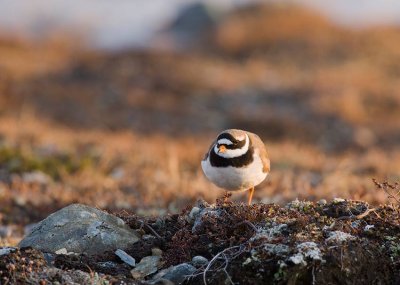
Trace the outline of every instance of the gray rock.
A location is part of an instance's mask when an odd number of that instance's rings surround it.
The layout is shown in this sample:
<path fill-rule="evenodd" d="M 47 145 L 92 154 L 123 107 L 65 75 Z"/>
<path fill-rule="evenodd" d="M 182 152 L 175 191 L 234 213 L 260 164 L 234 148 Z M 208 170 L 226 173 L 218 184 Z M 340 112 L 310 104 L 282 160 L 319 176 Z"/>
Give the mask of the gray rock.
<path fill-rule="evenodd" d="M 175 284 L 182 284 L 185 279 L 196 271 L 195 267 L 187 263 L 183 263 L 169 268 L 166 272 L 162 277 L 162 279 L 165 279 L 169 280 Z"/>
<path fill-rule="evenodd" d="M 196 267 L 200 267 L 204 265 L 208 264 L 208 259 L 202 256 L 194 256 L 192 259 L 192 264 Z"/>
<path fill-rule="evenodd" d="M 120 249 L 117 249 L 115 252 L 116 255 L 124 262 L 132 267 L 135 267 L 136 263 L 135 259 L 124 251 Z"/>
<path fill-rule="evenodd" d="M 73 252 L 68 252 L 66 248 L 62 248 L 58 250 L 54 253 L 57 255 L 67 255 L 76 254 Z"/>
<path fill-rule="evenodd" d="M 145 284 L 156 285 L 177 285 L 175 284 L 169 280 L 162 278 L 155 280 Z"/>
<path fill-rule="evenodd" d="M 151 249 L 152 255 L 157 256 L 162 256 L 162 250 L 158 248 L 153 248 Z"/>
<path fill-rule="evenodd" d="M 96 272 L 93 276 L 88 273 L 78 270 L 65 271 L 54 267 L 45 267 L 44 270 L 43 275 L 48 277 L 51 280 L 58 280 L 61 282 L 55 281 L 50 284 L 67 284 L 71 285 L 88 284 L 103 284 L 101 279 Z M 34 284 L 33 282 L 29 284 Z"/>
<path fill-rule="evenodd" d="M 136 279 L 141 279 L 156 272 L 157 272 L 161 257 L 159 256 L 148 256 L 143 258 L 142 258 L 140 262 L 137 264 L 135 268 L 131 270 L 132 277 Z"/>
<path fill-rule="evenodd" d="M 201 211 L 201 209 L 200 208 L 195 206 L 195 207 L 192 208 L 187 218 L 188 221 L 190 222 L 194 221 Z"/>
<path fill-rule="evenodd" d="M 35 227 L 37 224 L 35 223 L 31 223 L 33 224 L 29 224 L 24 227 L 24 235 L 27 235 L 32 232 L 32 231 Z"/>
<path fill-rule="evenodd" d="M 208 6 L 203 3 L 192 3 L 183 8 L 174 21 L 167 28 L 167 34 L 173 39 L 171 39 L 177 48 L 186 48 L 195 47 L 204 43 L 207 34 L 216 24 L 218 18 L 217 10 L 213 10 L 211 6 Z"/>
<path fill-rule="evenodd" d="M 104 270 L 111 271 L 116 271 L 121 268 L 121 264 L 115 262 L 109 261 L 105 261 L 103 262 L 98 262 L 97 265 L 98 266 Z"/>
<path fill-rule="evenodd" d="M 124 249 L 139 240 L 137 234 L 132 230 L 119 218 L 98 209 L 83 205 L 77 204 L 72 204 L 52 214 L 37 224 L 32 230 L 19 244 L 20 247 L 32 247 L 42 251 L 54 253 L 63 248 L 70 252 L 81 254 L 82 253 L 90 255 L 99 254 L 108 251 L 114 251 L 119 248 Z"/>
<path fill-rule="evenodd" d="M 5 255 L 7 255 L 16 250 L 16 248 L 12 247 L 3 247 L 5 248 L 0 248 L 0 256 Z"/>

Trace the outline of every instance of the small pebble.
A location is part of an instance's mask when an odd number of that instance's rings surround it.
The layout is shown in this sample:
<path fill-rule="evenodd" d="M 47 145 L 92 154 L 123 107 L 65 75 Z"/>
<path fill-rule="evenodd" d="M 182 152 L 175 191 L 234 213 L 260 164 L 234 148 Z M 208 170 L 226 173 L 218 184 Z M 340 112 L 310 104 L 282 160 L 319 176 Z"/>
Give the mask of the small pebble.
<path fill-rule="evenodd" d="M 375 227 L 374 225 L 366 225 L 364 229 L 364 231 L 369 231 Z"/>
<path fill-rule="evenodd" d="M 69 254 L 68 253 L 66 248 L 62 248 L 54 252 L 58 255 L 62 255 L 61 254 L 65 255 Z"/>
<path fill-rule="evenodd" d="M 190 221 L 194 220 L 199 213 L 200 213 L 201 209 L 198 207 L 193 207 L 190 212 L 188 216 Z"/>
<path fill-rule="evenodd" d="M 200 267 L 207 264 L 208 263 L 208 259 L 202 256 L 194 256 L 192 259 L 192 264 L 196 267 Z"/>
<path fill-rule="evenodd" d="M 334 198 L 333 201 L 334 204 L 342 203 L 346 201 L 345 199 L 341 198 Z"/>
<path fill-rule="evenodd" d="M 124 262 L 132 267 L 135 267 L 136 263 L 135 259 L 124 251 L 120 249 L 117 249 L 115 252 L 116 255 Z"/>
<path fill-rule="evenodd" d="M 161 256 L 162 254 L 162 250 L 158 248 L 152 248 L 151 252 L 152 250 L 152 255 L 155 256 Z"/>
<path fill-rule="evenodd" d="M 160 257 L 158 256 L 147 256 L 143 258 L 142 258 L 140 262 L 137 264 L 135 268 L 131 270 L 132 277 L 135 279 L 141 279 L 156 272 L 157 272 L 160 261 Z"/>
<path fill-rule="evenodd" d="M 180 285 L 181 284 L 185 281 L 187 277 L 193 274 L 196 270 L 196 268 L 191 265 L 187 263 L 183 263 L 172 267 L 167 270 L 167 273 L 161 278 L 169 280 L 174 284 Z"/>
<path fill-rule="evenodd" d="M 12 247 L 3 247 L 5 248 L 0 248 L 0 256 L 2 255 L 6 255 L 10 253 L 11 253 L 11 252 L 16 250 L 16 248 Z"/>

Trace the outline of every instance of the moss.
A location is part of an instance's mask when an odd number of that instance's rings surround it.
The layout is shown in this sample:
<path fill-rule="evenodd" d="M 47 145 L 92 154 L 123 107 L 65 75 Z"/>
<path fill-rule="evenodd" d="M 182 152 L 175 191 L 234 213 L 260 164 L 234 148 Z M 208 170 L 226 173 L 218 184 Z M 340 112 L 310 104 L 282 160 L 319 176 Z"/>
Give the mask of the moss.
<path fill-rule="evenodd" d="M 73 174 L 85 169 L 95 166 L 98 158 L 89 153 L 85 153 L 81 155 L 66 153 L 57 153 L 50 156 L 39 155 L 32 152 L 26 152 L 16 147 L 1 146 L 0 149 L 0 166 L 11 173 L 21 173 L 35 171 L 40 171 L 46 173 L 54 179 L 59 180 L 63 173 Z"/>

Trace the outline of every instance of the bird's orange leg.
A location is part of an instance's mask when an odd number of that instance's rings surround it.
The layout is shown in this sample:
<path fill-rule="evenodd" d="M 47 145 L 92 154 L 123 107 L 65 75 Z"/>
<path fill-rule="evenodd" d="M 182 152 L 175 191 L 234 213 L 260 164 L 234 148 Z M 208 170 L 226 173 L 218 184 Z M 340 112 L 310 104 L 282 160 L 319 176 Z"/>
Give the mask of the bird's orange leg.
<path fill-rule="evenodd" d="M 225 191 L 224 200 L 224 204 L 226 204 L 227 203 L 229 198 L 231 195 L 228 191 Z"/>
<path fill-rule="evenodd" d="M 249 205 L 251 205 L 252 200 L 255 188 L 254 190 L 254 185 L 253 187 L 249 189 L 248 204 Z"/>

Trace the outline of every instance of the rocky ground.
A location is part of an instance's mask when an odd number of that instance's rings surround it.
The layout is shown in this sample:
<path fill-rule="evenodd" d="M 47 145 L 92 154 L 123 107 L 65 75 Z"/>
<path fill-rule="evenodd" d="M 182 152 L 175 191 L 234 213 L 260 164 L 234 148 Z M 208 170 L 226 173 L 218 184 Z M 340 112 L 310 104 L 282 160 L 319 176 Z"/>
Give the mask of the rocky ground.
<path fill-rule="evenodd" d="M 94 208 L 75 204 L 56 212 L 35 226 L 27 237 L 20 243 L 20 247 L 6 247 L 0 249 L 0 284 L 184 284 L 394 284 L 399 281 L 400 229 L 400 207 L 396 205 L 385 205 L 373 208 L 365 202 L 337 199 L 329 202 L 322 200 L 316 203 L 296 200 L 284 206 L 272 204 L 256 204 L 249 206 L 220 199 L 212 206 L 201 200 L 193 207 L 188 207 L 179 214 L 165 216 L 161 218 L 142 217 L 126 212 L 115 213 L 115 216 Z M 78 216 L 82 222 L 75 222 Z"/>

